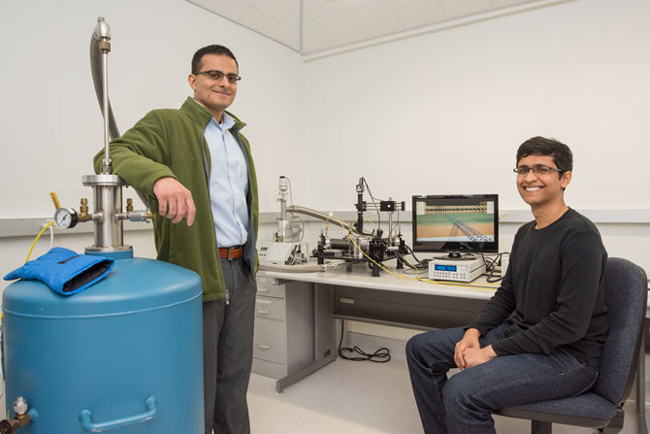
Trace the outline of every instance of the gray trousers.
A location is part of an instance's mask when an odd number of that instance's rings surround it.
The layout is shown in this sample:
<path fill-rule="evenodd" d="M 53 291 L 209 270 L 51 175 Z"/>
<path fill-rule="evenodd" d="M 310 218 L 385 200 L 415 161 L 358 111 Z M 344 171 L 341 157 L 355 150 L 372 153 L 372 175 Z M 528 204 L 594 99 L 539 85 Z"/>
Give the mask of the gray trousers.
<path fill-rule="evenodd" d="M 250 426 L 246 396 L 252 364 L 254 311 L 257 287 L 248 267 L 242 258 L 232 260 L 222 259 L 221 265 L 229 299 L 228 303 L 223 299 L 203 303 L 204 380 L 205 414 L 205 434 L 211 434 L 213 429 L 216 434 L 250 434 Z"/>

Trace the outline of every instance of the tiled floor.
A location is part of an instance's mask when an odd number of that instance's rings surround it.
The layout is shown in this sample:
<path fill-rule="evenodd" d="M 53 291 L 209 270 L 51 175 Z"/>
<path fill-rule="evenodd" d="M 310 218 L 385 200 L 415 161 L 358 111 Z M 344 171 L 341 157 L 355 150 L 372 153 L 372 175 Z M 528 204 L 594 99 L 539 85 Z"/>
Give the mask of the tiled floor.
<path fill-rule="evenodd" d="M 317 372 L 279 393 L 275 392 L 275 380 L 254 374 L 252 376 L 248 395 L 252 429 L 253 434 L 399 434 L 421 434 L 422 430 L 412 394 L 405 361 L 393 360 L 388 363 L 355 362 L 338 359 Z M 498 434 L 524 434 L 530 432 L 530 422 L 495 416 Z M 592 434 L 594 430 L 558 425 L 554 425 L 553 434 Z M 624 427 L 622 434 L 633 434 L 637 432 L 636 425 Z"/>

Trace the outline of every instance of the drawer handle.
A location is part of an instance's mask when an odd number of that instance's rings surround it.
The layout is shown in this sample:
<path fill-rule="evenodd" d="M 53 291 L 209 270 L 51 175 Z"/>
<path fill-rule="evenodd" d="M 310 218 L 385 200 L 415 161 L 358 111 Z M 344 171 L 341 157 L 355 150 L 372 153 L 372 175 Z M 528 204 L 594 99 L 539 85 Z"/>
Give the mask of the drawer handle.
<path fill-rule="evenodd" d="M 260 315 L 269 315 L 271 312 L 268 310 L 256 310 L 256 313 Z"/>
<path fill-rule="evenodd" d="M 150 396 L 145 402 L 147 408 L 146 412 L 137 415 L 125 417 L 115 420 L 98 423 L 93 423 L 91 411 L 86 409 L 82 410 L 79 416 L 84 431 L 96 433 L 124 427 L 130 425 L 147 421 L 155 417 L 157 413 L 156 401 L 154 397 Z"/>
<path fill-rule="evenodd" d="M 257 343 L 258 348 L 265 350 L 270 350 L 271 348 L 271 346 L 270 345 L 258 344 Z"/>

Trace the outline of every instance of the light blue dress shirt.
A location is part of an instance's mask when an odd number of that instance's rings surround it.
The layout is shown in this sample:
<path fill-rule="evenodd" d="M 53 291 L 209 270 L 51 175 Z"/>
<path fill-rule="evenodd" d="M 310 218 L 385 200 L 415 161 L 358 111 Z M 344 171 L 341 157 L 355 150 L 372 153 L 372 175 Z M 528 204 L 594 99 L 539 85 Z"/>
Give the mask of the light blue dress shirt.
<path fill-rule="evenodd" d="M 242 149 L 230 131 L 236 121 L 224 112 L 221 125 L 213 117 L 204 130 L 204 134 L 211 156 L 211 171 L 209 179 L 209 192 L 217 243 L 220 248 L 244 245 L 248 238 L 247 228 L 249 223 L 248 207 L 247 206 L 248 176 L 246 159 Z"/>

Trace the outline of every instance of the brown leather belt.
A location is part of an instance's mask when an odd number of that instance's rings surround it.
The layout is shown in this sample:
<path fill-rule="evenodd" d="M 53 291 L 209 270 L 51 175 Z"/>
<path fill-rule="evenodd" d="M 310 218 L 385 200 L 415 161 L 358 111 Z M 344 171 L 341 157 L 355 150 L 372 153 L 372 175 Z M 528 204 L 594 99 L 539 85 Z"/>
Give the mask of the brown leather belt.
<path fill-rule="evenodd" d="M 236 247 L 224 248 L 219 248 L 219 257 L 223 259 L 227 259 L 230 260 L 240 258 L 243 254 L 243 247 L 241 246 L 234 246 Z"/>

